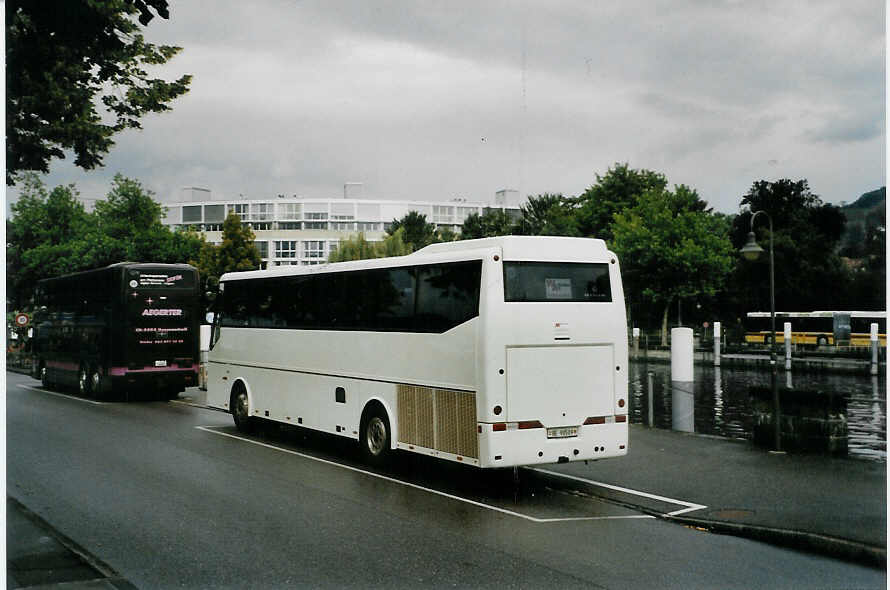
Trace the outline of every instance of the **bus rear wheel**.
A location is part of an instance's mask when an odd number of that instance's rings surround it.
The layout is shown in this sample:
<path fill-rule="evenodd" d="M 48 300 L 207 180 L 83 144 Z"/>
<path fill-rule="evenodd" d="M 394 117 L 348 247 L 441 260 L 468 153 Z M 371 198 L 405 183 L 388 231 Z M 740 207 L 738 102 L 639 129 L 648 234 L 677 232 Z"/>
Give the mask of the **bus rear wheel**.
<path fill-rule="evenodd" d="M 390 453 L 391 436 L 389 422 L 385 413 L 379 406 L 372 406 L 366 412 L 361 424 L 360 433 L 360 442 L 362 453 L 367 461 L 374 465 L 383 465 L 387 460 Z"/>
<path fill-rule="evenodd" d="M 249 411 L 249 398 L 247 393 L 243 386 L 238 388 L 232 393 L 230 406 L 234 421 L 237 429 L 241 432 L 249 434 L 255 429 L 255 418 L 251 417 Z"/>
<path fill-rule="evenodd" d="M 85 396 L 90 394 L 91 390 L 90 383 L 90 378 L 86 366 L 81 366 L 78 372 L 78 390 L 80 394 Z"/>

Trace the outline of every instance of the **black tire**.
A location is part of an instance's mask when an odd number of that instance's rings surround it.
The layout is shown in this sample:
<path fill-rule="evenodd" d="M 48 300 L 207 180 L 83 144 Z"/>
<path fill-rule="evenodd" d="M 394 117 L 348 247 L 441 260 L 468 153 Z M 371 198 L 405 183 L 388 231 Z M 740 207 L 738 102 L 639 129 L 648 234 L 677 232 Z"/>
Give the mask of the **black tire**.
<path fill-rule="evenodd" d="M 766 346 L 770 346 L 772 342 L 772 336 L 770 335 L 766 335 L 764 338 L 764 343 Z"/>
<path fill-rule="evenodd" d="M 367 408 L 361 422 L 360 433 L 360 444 L 362 454 L 367 462 L 373 465 L 384 465 L 391 456 L 391 431 L 389 421 L 385 412 L 379 405 L 374 404 Z"/>
<path fill-rule="evenodd" d="M 89 396 L 91 393 L 89 373 L 85 366 L 81 366 L 78 372 L 78 390 L 80 395 L 85 396 Z"/>
<path fill-rule="evenodd" d="M 104 397 L 103 385 L 104 385 L 99 369 L 94 367 L 89 371 L 89 384 L 91 393 L 98 398 L 99 397 Z"/>
<path fill-rule="evenodd" d="M 817 345 L 821 347 L 822 346 L 826 346 L 828 343 L 827 337 L 823 336 L 819 336 L 817 340 Z"/>
<path fill-rule="evenodd" d="M 249 434 L 255 430 L 256 426 L 256 419 L 249 414 L 249 398 L 244 386 L 236 386 L 232 393 L 230 403 L 230 408 L 236 428 L 242 433 Z"/>
<path fill-rule="evenodd" d="M 41 362 L 39 366 L 38 373 L 41 383 L 44 389 L 51 389 L 51 383 L 49 379 L 48 370 L 45 364 Z"/>

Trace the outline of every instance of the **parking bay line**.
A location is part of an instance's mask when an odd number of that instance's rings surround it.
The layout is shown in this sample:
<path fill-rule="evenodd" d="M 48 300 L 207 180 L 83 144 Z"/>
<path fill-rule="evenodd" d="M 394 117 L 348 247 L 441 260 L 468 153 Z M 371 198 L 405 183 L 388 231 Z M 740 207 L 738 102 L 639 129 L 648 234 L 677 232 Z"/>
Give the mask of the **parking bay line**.
<path fill-rule="evenodd" d="M 17 387 L 30 390 L 41 393 L 47 394 L 66 399 L 97 405 L 106 405 L 105 403 L 78 397 L 62 393 L 55 392 L 23 384 L 17 384 Z"/>
<path fill-rule="evenodd" d="M 194 428 L 207 432 L 231 438 L 329 465 L 337 467 L 404 486 L 420 490 L 485 509 L 520 518 L 536 523 L 546 523 L 607 520 L 652 519 L 656 517 L 649 515 L 635 515 L 613 516 L 550 518 L 539 518 L 451 494 L 372 472 L 277 446 L 228 433 L 204 426 L 198 426 Z"/>
<path fill-rule="evenodd" d="M 573 480 L 608 489 L 659 501 L 676 505 L 685 506 L 685 508 L 678 510 L 666 513 L 662 516 L 672 517 L 690 512 L 707 508 L 707 506 L 648 493 L 588 479 L 539 468 L 531 468 L 532 470 L 552 476 Z"/>

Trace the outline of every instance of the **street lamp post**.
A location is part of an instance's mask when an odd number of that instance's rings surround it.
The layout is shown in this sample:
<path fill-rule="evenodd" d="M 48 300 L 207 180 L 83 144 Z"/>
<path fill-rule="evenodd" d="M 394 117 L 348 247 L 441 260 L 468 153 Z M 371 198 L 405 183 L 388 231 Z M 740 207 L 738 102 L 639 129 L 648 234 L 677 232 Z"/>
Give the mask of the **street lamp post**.
<path fill-rule="evenodd" d="M 770 308 L 771 328 L 770 351 L 771 381 L 775 410 L 775 451 L 781 451 L 780 408 L 777 381 L 776 333 L 775 320 L 775 279 L 773 233 L 773 223 L 771 217 L 766 211 L 761 210 L 753 213 L 751 220 L 751 229 L 748 235 L 747 243 L 740 249 L 740 253 L 748 260 L 754 261 L 765 251 L 757 244 L 754 229 L 754 221 L 758 215 L 763 214 L 768 218 L 770 235 L 769 239 L 770 295 Z"/>

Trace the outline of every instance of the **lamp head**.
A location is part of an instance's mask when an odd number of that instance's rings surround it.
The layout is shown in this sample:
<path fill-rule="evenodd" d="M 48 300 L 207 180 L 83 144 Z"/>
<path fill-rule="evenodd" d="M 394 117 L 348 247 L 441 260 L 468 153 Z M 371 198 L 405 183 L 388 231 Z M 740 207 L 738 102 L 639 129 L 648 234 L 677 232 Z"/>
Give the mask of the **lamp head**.
<path fill-rule="evenodd" d="M 739 251 L 747 260 L 752 261 L 757 260 L 764 251 L 756 242 L 754 231 L 748 233 L 748 238 L 747 242 Z"/>

